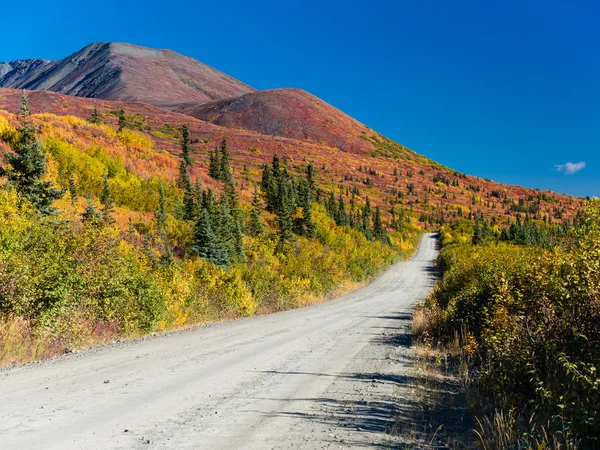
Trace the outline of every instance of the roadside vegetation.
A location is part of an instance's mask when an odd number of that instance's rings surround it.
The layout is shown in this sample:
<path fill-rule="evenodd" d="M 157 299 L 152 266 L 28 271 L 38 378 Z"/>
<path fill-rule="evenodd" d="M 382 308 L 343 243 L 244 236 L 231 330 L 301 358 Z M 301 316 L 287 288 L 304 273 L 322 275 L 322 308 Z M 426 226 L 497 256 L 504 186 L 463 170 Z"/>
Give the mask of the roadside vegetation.
<path fill-rule="evenodd" d="M 403 214 L 403 221 L 384 225 L 379 208 L 370 206 L 369 199 L 354 191 L 344 203 L 345 192 L 324 191 L 315 183 L 312 164 L 292 169 L 276 155 L 254 180 L 245 175 L 243 184 L 236 180 L 226 139 L 212 152 L 207 167 L 198 167 L 192 158 L 192 140 L 187 126 L 168 129 L 177 135 L 181 149 L 178 159 L 153 148 L 153 141 L 138 130 L 144 129 L 141 119 L 117 110 L 118 127 L 105 122 L 96 108 L 88 120 L 44 114 L 32 115 L 24 93 L 18 121 L 7 113 L 0 115 L 0 148 L 6 149 L 0 168 L 0 367 L 46 357 L 122 338 L 210 321 L 266 313 L 302 306 L 325 299 L 363 285 L 395 261 L 412 253 L 420 232 L 415 219 Z"/>
<path fill-rule="evenodd" d="M 523 448 L 542 449 L 592 449 L 600 447 L 600 261 L 600 200 L 592 199 L 574 224 L 550 225 L 525 218 L 504 229 L 491 225 L 481 218 L 441 228 L 440 235 L 442 248 L 439 261 L 444 277 L 425 303 L 416 310 L 414 326 L 422 344 L 451 353 L 459 359 L 467 402 L 476 419 L 475 434 L 479 447 L 487 449 Z"/>

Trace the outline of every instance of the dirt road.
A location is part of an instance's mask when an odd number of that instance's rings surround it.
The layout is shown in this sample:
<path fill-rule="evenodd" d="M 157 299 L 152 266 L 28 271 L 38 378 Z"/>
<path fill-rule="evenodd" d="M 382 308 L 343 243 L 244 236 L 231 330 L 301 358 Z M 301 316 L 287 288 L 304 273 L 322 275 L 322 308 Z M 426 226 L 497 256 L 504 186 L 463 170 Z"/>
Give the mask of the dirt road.
<path fill-rule="evenodd" d="M 396 387 L 403 380 L 390 369 L 390 350 L 407 343 L 411 306 L 426 296 L 434 281 L 433 264 L 436 255 L 434 235 L 425 235 L 414 259 L 396 265 L 369 286 L 332 301 L 306 308 L 189 330 L 183 332 L 100 348 L 41 363 L 0 372 L 0 449 L 218 449 L 345 448 L 386 447 L 394 444 L 384 430 L 390 425 Z"/>

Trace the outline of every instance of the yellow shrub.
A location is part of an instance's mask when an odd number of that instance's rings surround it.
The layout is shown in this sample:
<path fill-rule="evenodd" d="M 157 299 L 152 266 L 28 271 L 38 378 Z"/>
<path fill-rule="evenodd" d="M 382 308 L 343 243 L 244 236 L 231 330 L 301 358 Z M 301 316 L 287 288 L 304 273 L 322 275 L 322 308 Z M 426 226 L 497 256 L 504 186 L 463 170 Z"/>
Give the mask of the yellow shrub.
<path fill-rule="evenodd" d="M 153 146 L 152 140 L 148 137 L 138 132 L 125 128 L 118 134 L 118 138 L 124 145 L 138 148 L 148 150 L 152 150 Z"/>

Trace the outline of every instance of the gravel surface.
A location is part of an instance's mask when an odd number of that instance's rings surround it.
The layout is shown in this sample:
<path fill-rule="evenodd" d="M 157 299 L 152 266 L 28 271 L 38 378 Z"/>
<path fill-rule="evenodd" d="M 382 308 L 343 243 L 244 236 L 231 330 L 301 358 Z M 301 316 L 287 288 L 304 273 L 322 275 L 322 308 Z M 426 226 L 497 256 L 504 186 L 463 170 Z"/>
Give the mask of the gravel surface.
<path fill-rule="evenodd" d="M 368 286 L 332 301 L 310 307 L 103 347 L 36 364 L 0 371 L 0 449 L 180 449 L 385 448 L 395 446 L 394 438 L 386 434 L 399 400 L 394 396 L 403 380 L 392 357 L 399 346 L 405 346 L 414 302 L 424 299 L 434 283 L 433 263 L 437 254 L 435 235 L 426 234 L 414 258 L 397 264 Z"/>

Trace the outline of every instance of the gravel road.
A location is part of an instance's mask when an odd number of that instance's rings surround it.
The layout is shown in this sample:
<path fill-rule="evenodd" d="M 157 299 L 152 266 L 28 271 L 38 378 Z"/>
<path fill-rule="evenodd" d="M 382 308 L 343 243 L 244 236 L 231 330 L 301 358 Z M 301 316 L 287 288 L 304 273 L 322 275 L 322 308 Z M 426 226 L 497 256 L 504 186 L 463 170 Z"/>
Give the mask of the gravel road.
<path fill-rule="evenodd" d="M 394 349 L 409 343 L 410 312 L 415 302 L 424 299 L 434 282 L 433 264 L 437 253 L 435 235 L 428 234 L 423 237 L 417 253 L 410 261 L 398 263 L 368 286 L 332 301 L 301 309 L 236 321 L 94 349 L 41 363 L 0 371 L 0 449 L 182 449 L 383 448 L 393 446 L 393 438 L 385 433 L 398 402 L 394 397 L 398 384 L 403 382 L 389 361 Z"/>

